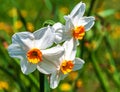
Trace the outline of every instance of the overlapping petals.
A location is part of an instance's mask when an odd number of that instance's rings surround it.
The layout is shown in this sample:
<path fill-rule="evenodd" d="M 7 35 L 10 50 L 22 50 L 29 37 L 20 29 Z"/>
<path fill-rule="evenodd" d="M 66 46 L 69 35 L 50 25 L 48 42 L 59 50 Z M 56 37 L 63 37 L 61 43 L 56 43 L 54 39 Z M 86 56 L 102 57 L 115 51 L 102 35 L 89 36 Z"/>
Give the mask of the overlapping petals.
<path fill-rule="evenodd" d="M 41 73 L 46 74 L 51 76 L 49 77 L 50 83 L 50 87 L 52 88 L 56 88 L 61 80 L 63 80 L 71 71 L 75 71 L 82 68 L 84 64 L 84 60 L 80 59 L 81 58 L 76 58 L 77 47 L 79 43 L 78 44 L 78 40 L 81 40 L 85 34 L 85 31 L 87 31 L 91 29 L 93 27 L 95 18 L 93 16 L 85 17 L 83 16 L 85 11 L 85 7 L 86 7 L 84 3 L 80 2 L 75 6 L 69 15 L 64 16 L 65 22 L 66 20 L 65 25 L 59 22 L 54 24 L 53 26 L 44 27 L 32 33 L 28 32 L 21 32 L 17 33 L 12 36 L 12 43 L 8 48 L 9 55 L 12 57 L 20 59 L 20 61 L 21 69 L 24 74 L 28 74 L 36 70 L 37 68 Z M 55 43 L 54 45 L 52 44 Z"/>
<path fill-rule="evenodd" d="M 55 72 L 55 71 L 58 66 L 59 61 L 58 63 L 59 60 L 60 62 L 62 55 L 63 57 L 64 49 L 62 46 L 58 46 L 45 50 L 41 51 L 43 52 L 43 59 L 46 60 L 38 64 L 37 69 L 43 73 L 45 74 L 49 74 L 53 72 Z M 47 61 L 49 62 L 44 62 Z"/>
<path fill-rule="evenodd" d="M 83 16 L 85 11 L 85 7 L 86 7 L 84 3 L 81 2 L 77 4 L 73 9 L 70 14 L 70 17 L 74 19 L 76 19 L 77 16 L 78 18 L 79 18 Z M 78 17 L 78 16 L 79 16 L 80 17 Z"/>
<path fill-rule="evenodd" d="M 50 87 L 52 88 L 56 88 L 58 85 L 61 79 L 62 81 L 69 73 L 69 72 L 66 74 L 63 73 L 60 68 L 61 68 L 61 64 L 66 60 L 66 61 L 70 61 L 74 64 L 74 68 L 73 66 L 72 71 L 74 71 L 82 68 L 82 67 L 84 63 L 84 61 L 83 60 L 79 58 L 75 58 L 76 52 L 76 47 L 74 45 L 76 44 L 74 40 L 75 39 L 71 39 L 67 41 L 63 44 L 63 46 L 65 50 L 65 51 L 62 57 L 60 58 L 62 59 L 58 59 L 56 58 L 58 62 L 53 64 L 57 65 L 56 70 L 55 68 L 55 72 L 52 73 L 50 77 Z"/>
<path fill-rule="evenodd" d="M 62 56 L 62 52 L 64 52 L 64 51 L 60 46 L 60 49 L 58 49 L 58 46 L 53 48 L 54 52 L 49 52 L 49 50 L 45 51 L 45 50 L 53 44 L 54 38 L 53 34 L 52 29 L 51 27 L 47 27 L 40 29 L 34 32 L 35 33 L 26 32 L 22 32 L 14 34 L 12 38 L 12 44 L 8 47 L 8 51 L 11 57 L 18 58 L 21 60 L 21 69 L 24 74 L 28 74 L 34 71 L 35 69 L 43 64 L 43 68 L 42 68 L 43 70 L 38 69 L 41 70 L 39 71 L 46 74 L 47 73 L 43 71 L 46 71 L 46 67 L 44 66 L 48 66 L 51 65 L 52 67 L 52 64 L 48 62 L 47 61 L 47 57 L 44 58 L 44 55 L 48 55 L 49 56 L 48 54 L 52 55 L 57 53 L 61 53 L 60 54 L 58 57 Z M 30 63 L 27 58 L 27 55 L 26 55 L 29 50 L 34 49 L 32 48 L 36 48 L 41 51 L 43 56 L 42 57 L 42 61 L 37 64 Z M 49 58 L 51 58 L 50 56 Z"/>
<path fill-rule="evenodd" d="M 57 45 L 57 43 L 60 43 L 66 40 L 63 39 L 66 39 L 66 34 L 63 33 L 63 29 L 64 31 L 65 29 L 64 25 L 59 22 L 57 24 L 56 22 L 53 26 L 54 34 L 55 38 L 54 41 Z"/>
<path fill-rule="evenodd" d="M 78 27 L 83 27 L 84 29 L 84 33 L 83 33 L 81 34 L 83 35 L 79 34 L 81 36 L 85 36 L 82 34 L 85 34 L 85 31 L 87 31 L 91 29 L 93 27 L 95 18 L 92 16 L 87 17 L 83 17 L 85 11 L 85 7 L 86 7 L 84 3 L 81 2 L 77 4 L 73 9 L 69 15 L 65 15 L 64 18 L 66 22 L 64 26 L 61 27 L 65 28 L 58 34 L 56 34 L 56 38 L 59 34 L 59 38 L 60 37 L 63 39 L 60 41 L 65 41 L 69 39 L 74 38 L 77 40 L 78 40 L 78 38 L 76 39 L 77 38 L 73 36 L 73 34 L 74 30 Z M 64 35 L 60 36 L 62 35 L 60 34 L 66 34 Z M 79 37 L 81 39 L 84 37 Z"/>
<path fill-rule="evenodd" d="M 47 26 L 49 27 L 45 27 L 38 30 L 33 33 L 33 34 L 35 38 L 35 42 L 37 47 L 43 49 L 45 49 L 49 47 L 53 44 L 54 40 L 53 31 L 53 27 Z"/>

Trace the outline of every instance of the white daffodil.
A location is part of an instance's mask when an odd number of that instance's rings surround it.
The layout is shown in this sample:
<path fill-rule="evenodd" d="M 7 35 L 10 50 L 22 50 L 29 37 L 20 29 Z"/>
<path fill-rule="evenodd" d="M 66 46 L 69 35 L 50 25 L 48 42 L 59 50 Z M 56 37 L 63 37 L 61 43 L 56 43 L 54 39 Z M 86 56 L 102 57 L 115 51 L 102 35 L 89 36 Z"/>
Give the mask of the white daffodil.
<path fill-rule="evenodd" d="M 51 63 L 52 61 L 55 66 L 55 67 L 54 71 L 55 70 L 52 74 L 51 72 L 50 79 L 50 87 L 54 89 L 55 88 L 57 87 L 61 79 L 62 81 L 71 71 L 75 71 L 76 70 L 81 69 L 84 63 L 84 62 L 83 60 L 79 58 L 75 58 L 76 54 L 76 46 L 74 46 L 76 43 L 76 41 L 73 41 L 76 39 L 70 39 L 70 40 L 65 42 L 63 45 L 63 46 L 65 50 L 64 55 L 63 53 L 63 57 L 62 55 L 61 58 L 54 57 L 54 61 L 53 59 L 49 59 Z M 48 57 L 47 55 L 46 57 Z"/>
<path fill-rule="evenodd" d="M 61 39 L 63 40 L 61 41 L 64 41 L 72 38 L 76 39 L 76 41 L 83 39 L 84 35 L 85 35 L 85 31 L 87 31 L 91 29 L 91 28 L 94 24 L 94 22 L 95 18 L 93 16 L 87 17 L 83 17 L 83 15 L 85 11 L 85 4 L 81 2 L 77 4 L 73 9 L 69 15 L 65 16 L 64 17 L 66 21 L 65 26 L 64 26 L 61 24 L 60 23 L 56 25 L 54 25 L 54 28 L 59 29 L 63 29 L 61 30 L 55 30 L 57 37 L 60 37 L 58 38 L 60 39 L 56 38 L 56 43 L 59 43 L 59 41 L 57 40 Z"/>
<path fill-rule="evenodd" d="M 46 74 L 50 73 L 54 71 L 53 69 L 55 68 L 53 64 L 47 61 L 49 60 L 46 59 L 49 59 L 53 57 L 54 55 L 59 58 L 60 57 L 61 57 L 64 52 L 64 51 L 63 47 L 59 46 L 54 47 L 49 49 L 46 48 L 50 47 L 53 44 L 54 38 L 52 30 L 52 27 L 48 27 L 50 26 L 46 27 L 45 27 L 38 30 L 33 33 L 27 32 L 21 32 L 17 33 L 12 36 L 12 44 L 8 47 L 8 51 L 11 57 L 18 58 L 19 58 L 21 62 L 20 63 L 22 72 L 25 74 L 28 74 L 32 72 L 38 68 L 39 71 L 45 74 Z M 48 56 L 50 57 L 46 57 L 46 55 Z M 44 56 L 45 54 L 45 58 Z"/>
<path fill-rule="evenodd" d="M 85 4 L 81 2 L 76 5 L 68 16 L 64 16 L 64 17 L 66 21 L 65 30 L 68 35 L 68 38 L 71 38 L 72 37 L 78 40 L 84 39 L 83 38 L 84 34 L 85 36 L 85 31 L 91 30 L 90 29 L 94 24 L 94 20 L 96 19 L 92 16 L 88 17 L 83 17 L 83 15 L 85 11 Z"/>

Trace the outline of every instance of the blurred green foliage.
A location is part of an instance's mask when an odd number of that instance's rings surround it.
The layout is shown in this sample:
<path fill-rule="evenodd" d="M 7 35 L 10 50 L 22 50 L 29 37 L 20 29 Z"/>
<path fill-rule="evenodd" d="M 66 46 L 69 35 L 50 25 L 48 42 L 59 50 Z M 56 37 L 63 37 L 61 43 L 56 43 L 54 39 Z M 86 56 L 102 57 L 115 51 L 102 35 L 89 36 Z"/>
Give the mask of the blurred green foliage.
<path fill-rule="evenodd" d="M 47 76 L 45 76 L 45 91 L 48 92 L 119 92 L 120 88 L 120 10 L 119 5 L 120 1 L 118 0 L 82 0 L 82 2 L 86 3 L 86 9 L 85 16 L 89 15 L 94 16 L 96 18 L 94 27 L 89 31 L 86 34 L 84 38 L 80 43 L 81 43 L 79 47 L 78 48 L 77 57 L 84 59 L 86 63 L 85 63 L 84 67 L 80 70 L 75 72 L 73 72 L 59 84 L 58 88 L 54 89 L 50 89 L 47 80 Z M 61 22 L 64 24 L 64 20 L 63 16 L 69 13 L 76 4 L 80 2 L 80 0 L 36 0 L 32 1 L 28 0 L 0 0 L 0 56 L 0 92 L 38 92 L 39 90 L 39 73 L 37 70 L 31 74 L 27 75 L 24 75 L 21 71 L 18 59 L 14 59 L 9 56 L 7 50 L 8 45 L 11 44 L 11 37 L 14 33 L 24 31 L 28 31 L 32 32 L 44 26 L 49 24 L 52 25 L 56 22 Z"/>

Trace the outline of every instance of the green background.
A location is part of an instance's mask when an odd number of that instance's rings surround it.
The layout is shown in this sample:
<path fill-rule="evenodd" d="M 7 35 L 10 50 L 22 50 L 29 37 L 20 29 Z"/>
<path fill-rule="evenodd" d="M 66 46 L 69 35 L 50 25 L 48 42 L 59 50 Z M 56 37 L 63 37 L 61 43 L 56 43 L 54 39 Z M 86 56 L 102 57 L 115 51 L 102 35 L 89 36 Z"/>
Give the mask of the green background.
<path fill-rule="evenodd" d="M 86 32 L 84 39 L 80 41 L 80 45 L 78 46 L 77 53 L 76 57 L 79 57 L 85 60 L 85 64 L 82 69 L 75 72 L 71 72 L 68 77 L 61 81 L 59 85 L 56 89 L 51 89 L 49 88 L 49 84 L 47 80 L 47 76 L 45 76 L 45 88 L 44 88 L 46 92 L 119 92 L 120 88 L 120 10 L 119 3 L 120 5 L 120 0 L 82 0 L 83 1 L 86 5 L 86 11 L 84 15 L 85 16 L 94 16 L 95 18 L 95 24 L 90 31 Z M 21 71 L 19 63 L 21 62 L 17 59 L 14 59 L 9 56 L 7 51 L 7 47 L 11 44 L 11 38 L 14 33 L 19 32 L 23 32 L 28 31 L 33 32 L 38 29 L 44 26 L 48 25 L 52 25 L 57 22 L 65 23 L 63 16 L 69 14 L 70 12 L 76 4 L 80 2 L 81 0 L 7 0 L 0 0 L 0 92 L 39 92 L 39 73 L 37 70 L 34 72 L 28 75 L 24 75 Z"/>

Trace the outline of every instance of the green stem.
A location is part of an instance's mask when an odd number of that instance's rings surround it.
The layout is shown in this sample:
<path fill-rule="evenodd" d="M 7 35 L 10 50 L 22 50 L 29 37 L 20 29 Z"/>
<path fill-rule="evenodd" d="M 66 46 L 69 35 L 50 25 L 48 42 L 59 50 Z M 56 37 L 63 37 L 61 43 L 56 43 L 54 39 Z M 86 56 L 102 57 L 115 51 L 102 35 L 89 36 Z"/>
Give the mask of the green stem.
<path fill-rule="evenodd" d="M 89 9 L 87 15 L 88 17 L 90 15 L 94 6 L 96 0 L 91 0 Z M 85 50 L 84 45 L 85 39 L 83 38 L 82 42 L 81 40 L 81 44 L 80 49 L 81 47 L 81 52 L 80 56 L 82 59 L 84 51 Z"/>
<path fill-rule="evenodd" d="M 21 14 L 19 5 L 17 4 L 15 0 L 11 0 L 11 1 L 13 5 L 17 10 L 17 12 L 18 16 L 15 16 L 13 19 L 13 23 L 15 23 L 16 22 L 18 17 L 19 17 L 24 26 L 27 31 L 29 31 L 29 29 L 27 27 L 27 23 L 25 19 Z M 15 32 L 18 30 L 14 29 L 17 30 Z"/>
<path fill-rule="evenodd" d="M 39 83 L 40 87 L 40 92 L 45 92 L 44 89 L 45 89 L 44 86 L 45 85 L 44 81 L 45 83 L 44 78 L 44 74 L 40 73 L 39 74 L 39 81 L 40 85 Z"/>
<path fill-rule="evenodd" d="M 99 65 L 98 64 L 97 59 L 96 61 L 94 53 L 90 53 L 90 58 L 95 71 L 100 83 L 102 88 L 104 92 L 110 92 L 108 82 L 105 75 L 104 74 L 101 70 Z"/>
<path fill-rule="evenodd" d="M 105 35 L 104 40 L 108 48 L 106 49 L 110 56 L 109 63 L 111 66 L 114 66 L 114 71 L 112 75 L 112 77 L 117 86 L 120 88 L 120 84 L 119 79 L 120 77 L 116 66 L 115 61 L 112 55 L 113 50 L 111 46 L 108 38 L 107 39 L 107 35 Z"/>
<path fill-rule="evenodd" d="M 25 19 L 21 14 L 20 10 L 18 8 L 17 11 L 19 17 L 25 28 L 25 30 L 29 31 L 28 27 L 27 29 L 27 24 Z"/>
<path fill-rule="evenodd" d="M 87 15 L 88 17 L 90 15 L 92 11 L 96 0 L 91 0 L 89 9 Z"/>

